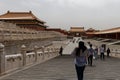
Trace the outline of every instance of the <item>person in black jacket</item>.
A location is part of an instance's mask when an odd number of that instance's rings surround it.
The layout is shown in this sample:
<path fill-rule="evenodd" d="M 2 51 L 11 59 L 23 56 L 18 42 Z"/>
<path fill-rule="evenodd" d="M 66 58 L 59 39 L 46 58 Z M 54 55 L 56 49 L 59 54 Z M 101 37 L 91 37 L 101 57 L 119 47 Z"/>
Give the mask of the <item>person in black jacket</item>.
<path fill-rule="evenodd" d="M 109 57 L 110 51 L 109 47 L 107 50 L 107 57 Z"/>
<path fill-rule="evenodd" d="M 63 48 L 62 45 L 59 52 L 59 53 L 62 57 Z"/>

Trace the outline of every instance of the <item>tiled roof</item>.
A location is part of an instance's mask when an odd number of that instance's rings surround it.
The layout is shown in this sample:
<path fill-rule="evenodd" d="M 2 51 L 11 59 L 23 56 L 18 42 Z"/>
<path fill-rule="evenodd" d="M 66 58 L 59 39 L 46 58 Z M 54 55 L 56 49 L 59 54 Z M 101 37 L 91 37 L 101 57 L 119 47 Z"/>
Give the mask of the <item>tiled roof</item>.
<path fill-rule="evenodd" d="M 71 27 L 71 29 L 84 29 L 84 27 Z"/>
<path fill-rule="evenodd" d="M 8 11 L 8 12 L 2 15 L 0 15 L 0 20 L 24 20 L 22 19 L 27 20 L 35 20 L 35 19 L 41 22 L 45 22 L 39 19 L 35 16 L 33 14 L 30 10 L 30 12 L 12 12 Z"/>
<path fill-rule="evenodd" d="M 84 32 L 84 27 L 71 27 L 70 32 Z"/>
<path fill-rule="evenodd" d="M 118 33 L 119 32 L 120 34 L 120 27 L 116 27 L 118 28 L 106 29 L 108 30 L 102 30 L 98 32 L 94 33 L 97 34 L 101 34 L 114 33 Z"/>

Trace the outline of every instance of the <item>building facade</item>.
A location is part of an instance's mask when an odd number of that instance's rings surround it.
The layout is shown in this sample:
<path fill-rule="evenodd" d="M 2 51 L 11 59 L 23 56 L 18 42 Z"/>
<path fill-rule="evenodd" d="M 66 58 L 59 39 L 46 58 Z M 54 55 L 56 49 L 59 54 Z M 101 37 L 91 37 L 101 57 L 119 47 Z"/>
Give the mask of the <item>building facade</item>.
<path fill-rule="evenodd" d="M 2 15 L 0 15 L 0 21 L 3 21 L 4 22 L 16 24 L 18 26 L 22 28 L 25 28 L 37 30 L 45 30 L 47 26 L 46 27 L 45 22 L 37 18 L 31 11 L 27 12 L 12 12 L 8 11 L 8 12 Z"/>
<path fill-rule="evenodd" d="M 86 35 L 86 37 L 91 38 L 95 36 L 94 33 L 98 32 L 100 30 L 96 30 L 92 28 L 90 28 L 85 31 Z"/>
<path fill-rule="evenodd" d="M 116 27 L 118 28 L 114 28 L 98 31 L 100 32 L 95 32 L 94 35 L 94 37 L 104 38 L 113 39 L 120 39 L 120 27 Z"/>
<path fill-rule="evenodd" d="M 69 36 L 80 37 L 85 35 L 85 32 L 84 27 L 71 27 L 69 32 Z"/>

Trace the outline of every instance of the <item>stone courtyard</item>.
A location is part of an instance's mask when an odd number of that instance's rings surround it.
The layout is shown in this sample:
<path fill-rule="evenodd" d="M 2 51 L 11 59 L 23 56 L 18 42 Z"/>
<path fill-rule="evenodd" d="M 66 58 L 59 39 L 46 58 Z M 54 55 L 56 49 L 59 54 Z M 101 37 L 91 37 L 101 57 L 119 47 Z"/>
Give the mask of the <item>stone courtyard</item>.
<path fill-rule="evenodd" d="M 31 66 L 27 68 L 23 68 L 22 70 L 16 71 L 12 73 L 0 77 L 0 80 L 77 80 L 76 74 L 73 61 L 73 57 L 70 54 L 70 52 L 75 48 L 73 47 L 77 46 L 77 43 L 75 43 L 69 42 L 64 48 L 63 54 L 64 54 L 63 56 L 59 56 L 57 57 L 40 64 L 37 64 L 33 66 Z M 120 59 L 118 58 L 111 57 L 109 58 L 105 58 L 105 60 L 104 61 L 99 59 L 98 60 L 94 60 L 93 62 L 93 66 L 92 67 L 88 66 L 87 65 L 85 71 L 84 76 L 84 80 L 120 80 Z"/>

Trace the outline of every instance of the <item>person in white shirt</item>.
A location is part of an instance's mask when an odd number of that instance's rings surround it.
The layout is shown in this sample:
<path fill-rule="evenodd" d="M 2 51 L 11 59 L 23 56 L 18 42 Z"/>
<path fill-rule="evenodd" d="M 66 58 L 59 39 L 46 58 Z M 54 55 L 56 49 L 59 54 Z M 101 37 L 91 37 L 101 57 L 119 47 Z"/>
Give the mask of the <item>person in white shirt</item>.
<path fill-rule="evenodd" d="M 103 60 L 105 59 L 105 54 L 104 56 L 105 49 L 103 45 L 101 45 L 100 50 L 100 59 Z"/>
<path fill-rule="evenodd" d="M 88 49 L 89 53 L 88 61 L 88 65 L 92 66 L 93 62 L 93 56 L 95 52 L 93 48 L 92 49 L 92 44 L 90 44 L 90 48 Z"/>
<path fill-rule="evenodd" d="M 96 46 L 94 50 L 95 51 L 94 54 L 95 59 L 98 59 L 98 47 Z"/>

